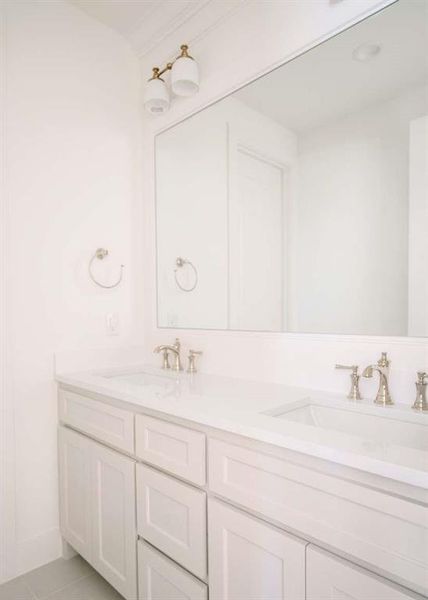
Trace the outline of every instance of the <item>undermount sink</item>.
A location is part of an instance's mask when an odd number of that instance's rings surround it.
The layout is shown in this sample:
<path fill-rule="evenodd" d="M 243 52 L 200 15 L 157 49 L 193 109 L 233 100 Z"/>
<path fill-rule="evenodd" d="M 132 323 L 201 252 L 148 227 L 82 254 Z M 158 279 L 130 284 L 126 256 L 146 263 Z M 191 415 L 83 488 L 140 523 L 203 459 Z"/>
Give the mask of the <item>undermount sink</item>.
<path fill-rule="evenodd" d="M 168 374 L 155 374 L 143 371 L 133 372 L 122 372 L 102 376 L 106 378 L 127 383 L 141 387 L 152 388 L 152 390 L 166 392 L 174 386 L 175 378 Z"/>
<path fill-rule="evenodd" d="M 362 410 L 349 409 L 324 405 L 309 401 L 296 407 L 285 406 L 270 412 L 270 416 L 321 429 L 339 432 L 369 440 L 376 444 L 384 444 L 401 446 L 422 451 L 428 451 L 428 424 L 423 424 L 404 419 L 395 415 L 387 415 L 371 414 Z"/>

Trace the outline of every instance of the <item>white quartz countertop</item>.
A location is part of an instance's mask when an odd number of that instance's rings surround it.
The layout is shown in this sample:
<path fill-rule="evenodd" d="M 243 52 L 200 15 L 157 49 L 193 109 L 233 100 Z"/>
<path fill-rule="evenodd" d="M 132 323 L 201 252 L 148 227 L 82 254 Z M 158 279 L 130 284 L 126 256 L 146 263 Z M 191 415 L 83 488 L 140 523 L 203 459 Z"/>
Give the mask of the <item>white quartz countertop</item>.
<path fill-rule="evenodd" d="M 269 444 L 326 460 L 422 488 L 428 489 L 428 415 L 414 412 L 409 406 L 378 407 L 368 400 L 353 402 L 340 395 L 309 389 L 202 374 L 173 373 L 149 366 L 136 365 L 125 369 L 84 372 L 57 375 L 56 379 L 61 384 L 109 397 L 115 404 L 136 412 L 155 411 L 161 416 L 178 418 L 204 426 L 215 428 Z M 290 420 L 285 413 L 308 405 L 329 409 L 334 418 L 330 424 L 328 417 L 318 424 Z M 341 431 L 343 418 L 348 425 Z"/>

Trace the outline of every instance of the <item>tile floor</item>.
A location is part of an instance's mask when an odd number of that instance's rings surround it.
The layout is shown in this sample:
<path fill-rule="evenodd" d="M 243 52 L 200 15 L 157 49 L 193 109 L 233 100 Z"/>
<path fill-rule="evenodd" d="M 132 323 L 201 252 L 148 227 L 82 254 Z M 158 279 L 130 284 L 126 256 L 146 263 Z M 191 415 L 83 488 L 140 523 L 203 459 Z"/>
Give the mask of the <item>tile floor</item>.
<path fill-rule="evenodd" d="M 0 600 L 124 600 L 119 594 L 78 555 L 68 560 L 59 559 L 8 582 L 0 586 Z"/>

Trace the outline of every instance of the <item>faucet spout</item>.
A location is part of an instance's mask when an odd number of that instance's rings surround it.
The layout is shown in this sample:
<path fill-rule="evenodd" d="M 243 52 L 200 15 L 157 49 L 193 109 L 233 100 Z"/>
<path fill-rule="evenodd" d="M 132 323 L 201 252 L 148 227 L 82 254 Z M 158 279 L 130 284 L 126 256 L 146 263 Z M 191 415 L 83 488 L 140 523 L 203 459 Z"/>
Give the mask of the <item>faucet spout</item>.
<path fill-rule="evenodd" d="M 159 345 L 154 348 L 154 353 L 163 353 L 163 368 L 167 369 L 172 368 L 172 370 L 179 371 L 183 370 L 181 363 L 180 353 L 181 345 L 178 337 L 173 345 Z M 170 367 L 168 359 L 168 354 L 169 352 L 173 353 L 174 357 L 173 365 Z"/>
<path fill-rule="evenodd" d="M 390 405 L 394 404 L 394 403 L 389 392 L 387 373 L 388 373 L 387 368 L 377 365 L 368 365 L 364 370 L 361 375 L 366 378 L 372 378 L 374 373 L 375 372 L 379 373 L 379 386 L 377 394 L 374 403 L 383 406 Z"/>
<path fill-rule="evenodd" d="M 153 351 L 154 353 L 158 353 L 166 351 L 170 351 L 177 354 L 177 350 L 174 346 L 170 345 L 158 345 L 160 346 L 156 346 Z"/>

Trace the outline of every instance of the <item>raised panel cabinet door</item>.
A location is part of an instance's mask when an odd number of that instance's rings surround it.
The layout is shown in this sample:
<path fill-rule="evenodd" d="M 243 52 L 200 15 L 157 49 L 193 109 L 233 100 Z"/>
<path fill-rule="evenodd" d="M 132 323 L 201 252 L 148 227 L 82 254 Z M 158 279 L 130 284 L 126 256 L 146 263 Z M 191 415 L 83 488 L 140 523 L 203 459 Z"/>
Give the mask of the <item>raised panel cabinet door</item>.
<path fill-rule="evenodd" d="M 73 548 L 87 560 L 91 562 L 91 519 L 90 512 L 91 508 L 90 493 L 90 451 L 91 443 L 89 439 L 65 427 L 59 427 L 58 432 L 59 460 L 59 487 L 60 509 L 60 523 L 61 533 L 65 540 L 71 544 Z"/>
<path fill-rule="evenodd" d="M 137 593 L 137 582 L 136 563 L 137 541 L 135 511 L 135 462 L 129 458 L 93 442 L 91 450 L 92 486 L 93 552 L 92 563 L 95 569 L 121 594 L 128 600 L 135 600 Z"/>
<path fill-rule="evenodd" d="M 198 580 L 175 563 L 147 544 L 141 541 L 138 544 L 139 600 L 207 600 L 208 596 L 206 585 Z"/>
<path fill-rule="evenodd" d="M 349 562 L 334 556 L 325 551 L 309 545 L 307 552 L 306 584 L 307 588 L 307 600 L 423 600 L 423 597 L 404 589 Z"/>
<path fill-rule="evenodd" d="M 206 547 L 206 493 L 144 465 L 139 464 L 137 468 L 137 508 L 138 530 L 139 535 L 200 578 L 204 579 L 207 574 Z"/>
<path fill-rule="evenodd" d="M 305 600 L 305 542 L 266 524 L 261 521 L 216 500 L 210 500 L 208 504 L 210 600 Z"/>

